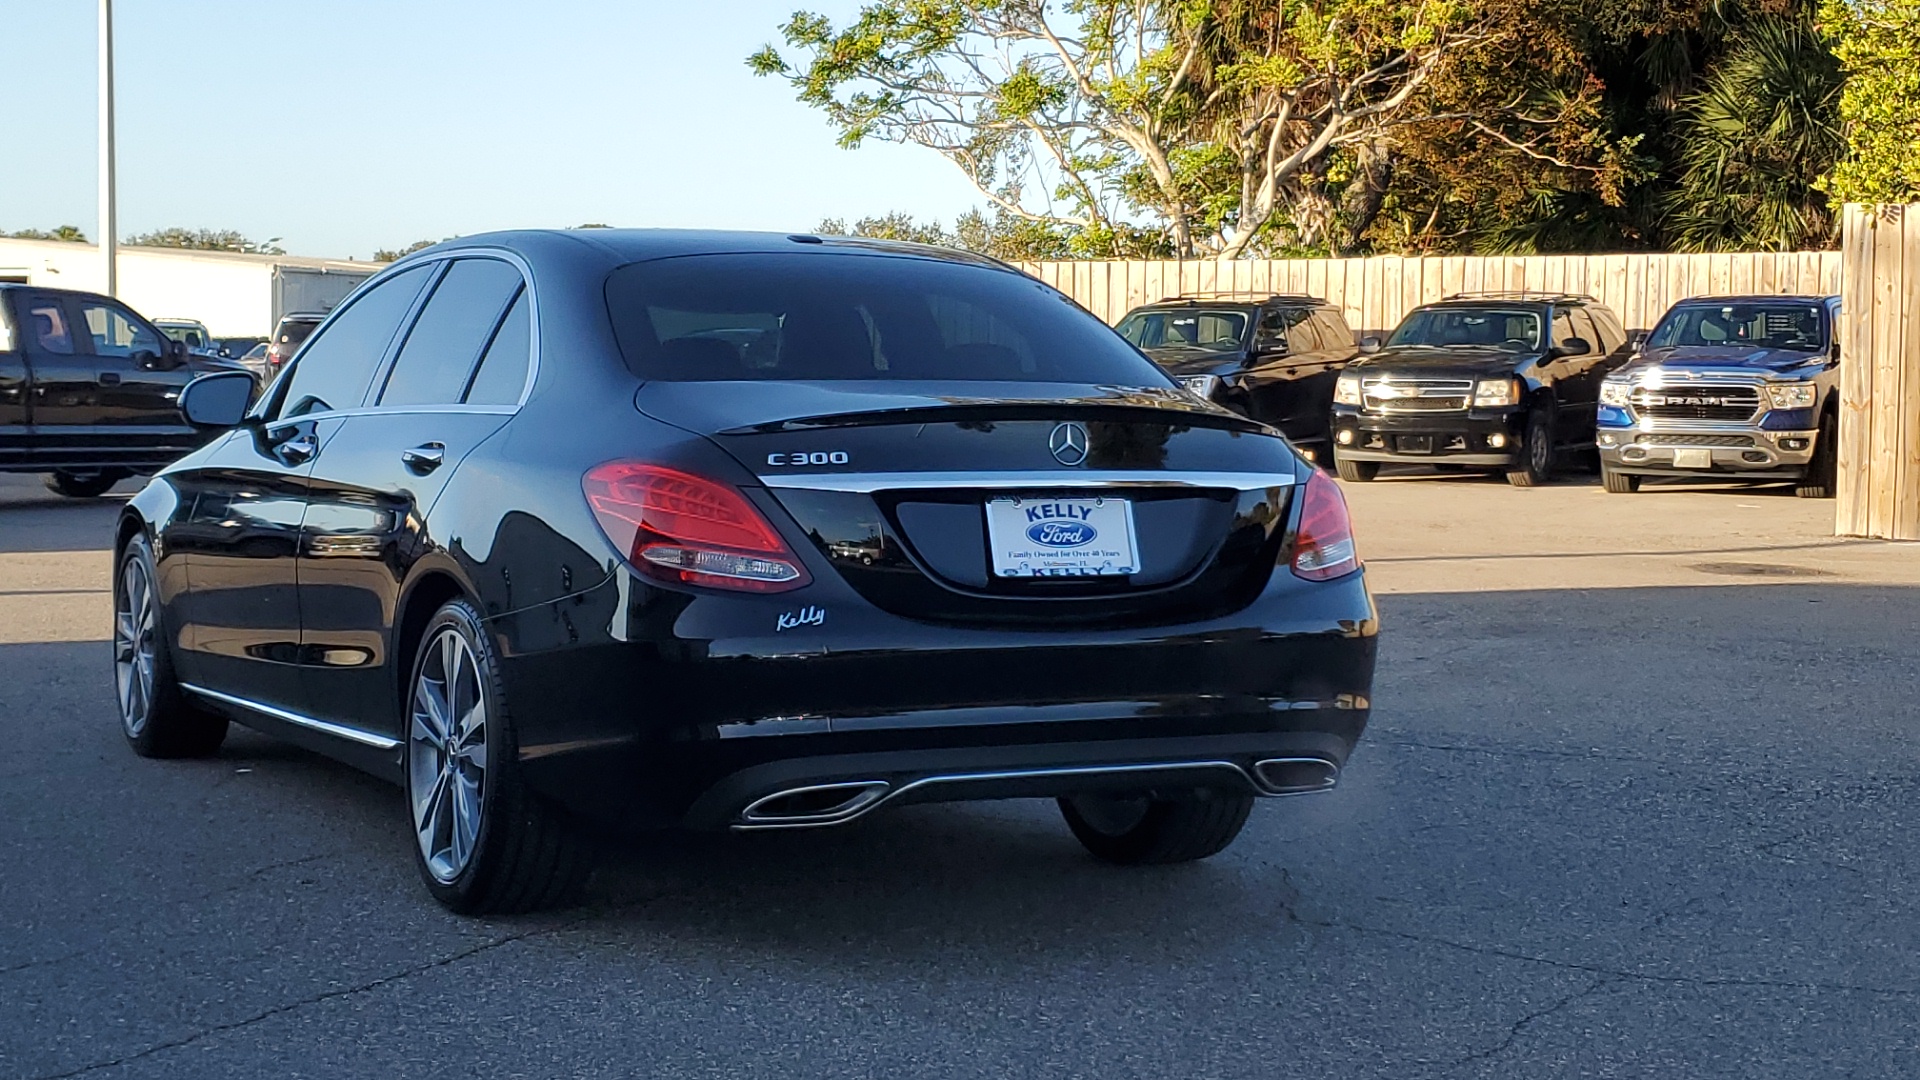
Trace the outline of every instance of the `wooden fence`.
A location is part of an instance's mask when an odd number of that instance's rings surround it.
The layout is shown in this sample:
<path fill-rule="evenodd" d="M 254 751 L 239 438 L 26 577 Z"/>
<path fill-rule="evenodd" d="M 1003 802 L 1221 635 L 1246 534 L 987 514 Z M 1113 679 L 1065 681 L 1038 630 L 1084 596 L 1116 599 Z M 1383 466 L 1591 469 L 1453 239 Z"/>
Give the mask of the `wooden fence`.
<path fill-rule="evenodd" d="M 1836 534 L 1908 540 L 1920 539 L 1920 341 L 1920 206 L 1869 206 L 1847 205 L 1843 222 L 1843 324 Z"/>
<path fill-rule="evenodd" d="M 1402 257 L 1253 261 L 1096 261 L 1024 263 L 1021 268 L 1070 296 L 1097 316 L 1113 324 L 1137 304 L 1185 294 L 1232 291 L 1311 294 L 1341 305 L 1351 328 L 1364 335 L 1390 330 L 1411 308 L 1457 292 L 1519 290 L 1588 293 L 1609 304 L 1629 329 L 1650 329 L 1670 304 L 1688 296 L 1766 293 L 1833 294 L 1840 289 L 1841 255 L 1836 252 L 1681 255 L 1664 254 L 1508 257 Z"/>

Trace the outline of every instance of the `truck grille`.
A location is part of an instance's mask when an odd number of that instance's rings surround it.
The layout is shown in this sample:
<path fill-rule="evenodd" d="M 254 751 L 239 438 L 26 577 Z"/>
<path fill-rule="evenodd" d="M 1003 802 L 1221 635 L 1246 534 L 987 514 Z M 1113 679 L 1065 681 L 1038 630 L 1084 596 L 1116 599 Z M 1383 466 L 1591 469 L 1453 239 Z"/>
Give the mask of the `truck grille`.
<path fill-rule="evenodd" d="M 1461 411 L 1467 408 L 1473 385 L 1471 380 L 1395 379 L 1389 380 L 1370 380 L 1363 385 L 1364 404 L 1368 411 L 1384 413 L 1411 413 Z"/>
<path fill-rule="evenodd" d="M 1676 387 L 1659 390 L 1641 389 L 1634 391 L 1632 402 L 1635 411 L 1643 417 L 1671 420 L 1700 420 L 1742 422 L 1750 420 L 1759 412 L 1761 403 L 1758 389 L 1751 386 L 1701 385 Z"/>
<path fill-rule="evenodd" d="M 1703 446 L 1710 447 L 1750 447 L 1755 445 L 1754 437 L 1745 435 L 1701 435 L 1652 433 L 1640 435 L 1635 441 L 1638 445 L 1657 447 Z"/>

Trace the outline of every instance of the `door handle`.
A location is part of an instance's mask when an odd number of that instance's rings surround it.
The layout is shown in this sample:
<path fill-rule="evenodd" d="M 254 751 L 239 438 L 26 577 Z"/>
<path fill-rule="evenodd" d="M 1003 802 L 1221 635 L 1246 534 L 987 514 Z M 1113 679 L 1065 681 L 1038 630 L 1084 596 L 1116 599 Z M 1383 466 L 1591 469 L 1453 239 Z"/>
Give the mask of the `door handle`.
<path fill-rule="evenodd" d="M 444 461 L 444 444 L 437 442 L 431 442 L 403 451 L 401 458 L 404 465 L 416 474 L 426 474 L 438 468 Z"/>
<path fill-rule="evenodd" d="M 101 386 L 115 386 L 121 384 L 121 375 L 115 372 L 103 372 L 99 374 L 98 381 Z"/>

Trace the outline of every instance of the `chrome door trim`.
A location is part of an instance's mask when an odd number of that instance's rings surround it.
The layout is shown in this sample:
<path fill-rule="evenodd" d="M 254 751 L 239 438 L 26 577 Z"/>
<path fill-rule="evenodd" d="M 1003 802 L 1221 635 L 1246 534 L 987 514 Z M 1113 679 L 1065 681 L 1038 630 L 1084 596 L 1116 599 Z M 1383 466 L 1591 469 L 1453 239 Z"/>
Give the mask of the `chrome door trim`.
<path fill-rule="evenodd" d="M 1040 489 L 1114 489 L 1135 488 L 1230 489 L 1246 492 L 1291 487 L 1299 481 L 1293 473 L 1128 471 L 1090 472 L 1078 469 L 1007 472 L 921 472 L 780 474 L 760 476 L 762 484 L 771 489 L 871 493 L 884 490 L 977 489 L 1020 491 Z"/>
<path fill-rule="evenodd" d="M 182 681 L 181 688 L 203 697 L 242 708 L 292 724 L 379 750 L 399 749 L 400 741 L 371 732 L 314 718 Z"/>

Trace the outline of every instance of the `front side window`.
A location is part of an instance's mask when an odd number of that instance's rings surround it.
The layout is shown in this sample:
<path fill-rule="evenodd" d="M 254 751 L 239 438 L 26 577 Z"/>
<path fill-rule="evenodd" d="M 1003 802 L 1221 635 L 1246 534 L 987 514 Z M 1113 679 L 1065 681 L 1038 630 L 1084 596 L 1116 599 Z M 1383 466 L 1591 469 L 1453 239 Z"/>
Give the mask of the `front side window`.
<path fill-rule="evenodd" d="M 1692 304 L 1676 307 L 1659 323 L 1648 340 L 1651 347 L 1765 348 L 1814 353 L 1827 348 L 1827 331 L 1820 304 Z"/>
<path fill-rule="evenodd" d="M 1389 340 L 1390 346 L 1424 346 L 1442 348 L 1473 347 L 1519 352 L 1540 349 L 1542 318 L 1534 311 L 1468 307 L 1420 308 L 1405 318 Z"/>
<path fill-rule="evenodd" d="M 999 269 L 920 258 L 815 252 L 683 256 L 633 264 L 611 273 L 605 291 L 616 338 L 631 369 L 642 378 L 677 381 L 770 380 L 1000 380 L 1166 387 L 1172 382 L 1105 325 L 1038 281 Z"/>
<path fill-rule="evenodd" d="M 80 307 L 97 356 L 127 358 L 139 351 L 159 356 L 163 348 L 160 336 L 118 306 L 98 301 L 82 301 Z"/>
<path fill-rule="evenodd" d="M 282 397 L 281 417 L 354 408 L 361 404 L 376 369 L 427 278 L 430 267 L 422 265 L 383 280 L 353 298 L 324 331 L 313 337 L 296 357 Z"/>
<path fill-rule="evenodd" d="M 460 401 L 481 355 L 507 306 L 523 284 L 518 269 L 499 259 L 470 259 L 455 260 L 431 294 L 398 353 L 378 404 L 385 406 L 452 404 Z"/>
<path fill-rule="evenodd" d="M 1122 336 L 1140 348 L 1186 347 L 1225 352 L 1238 351 L 1245 340 L 1249 317 L 1244 311 L 1193 309 L 1162 310 L 1132 313 L 1116 328 Z"/>

